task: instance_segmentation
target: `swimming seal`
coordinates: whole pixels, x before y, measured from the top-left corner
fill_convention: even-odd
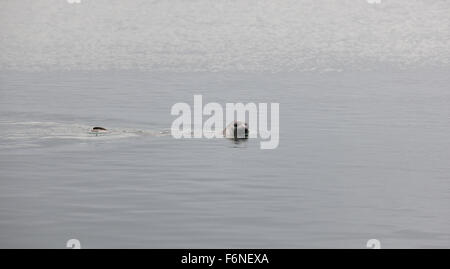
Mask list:
[[[247,139],[249,134],[248,124],[239,121],[235,121],[231,123],[223,130],[223,133],[224,137],[233,139],[237,140],[238,139]]]
[[[94,132],[103,132],[107,131],[107,129],[102,127],[93,127],[91,131]]]

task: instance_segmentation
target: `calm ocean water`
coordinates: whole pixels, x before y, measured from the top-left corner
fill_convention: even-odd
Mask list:
[[[446,1],[392,1],[376,6],[360,0],[356,5],[349,1],[247,1],[191,1],[85,1],[70,6],[66,1],[46,0],[42,1],[3,1],[0,5],[0,192],[0,248],[64,248],[68,238],[79,239],[83,248],[276,248],[285,247],[364,248],[368,238],[380,239],[383,248],[418,247],[448,248],[450,244],[450,116],[449,21],[450,3]],[[273,150],[261,150],[258,138],[238,143],[223,139],[174,139],[168,131],[175,117],[170,115],[170,107],[177,102],[193,103],[193,94],[203,94],[203,103],[280,102],[280,146]],[[104,126],[112,132],[97,137],[89,133],[91,126]]]

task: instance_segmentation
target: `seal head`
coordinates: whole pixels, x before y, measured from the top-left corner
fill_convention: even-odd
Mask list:
[[[235,121],[231,123],[223,130],[223,133],[224,137],[233,139],[237,140],[238,139],[247,139],[249,135],[249,133],[248,124],[239,121]]]

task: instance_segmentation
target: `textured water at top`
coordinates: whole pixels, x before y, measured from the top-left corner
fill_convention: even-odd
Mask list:
[[[128,1],[116,0],[84,0],[79,4],[69,4],[64,0],[2,0],[0,6],[0,69],[89,69],[129,69],[191,71],[268,71],[366,69],[387,65],[405,68],[428,66],[447,66],[450,62],[450,2],[445,0],[384,0],[379,4],[369,4],[367,0],[353,0],[255,1],[211,1],[203,0],[183,1],[179,0],[161,1],[135,0]]]

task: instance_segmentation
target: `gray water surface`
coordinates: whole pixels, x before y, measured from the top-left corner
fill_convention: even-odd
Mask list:
[[[36,73],[8,72],[1,73],[0,140],[0,241],[2,247],[63,247],[68,239],[77,237],[85,248],[107,247],[182,248],[207,247],[240,247],[257,248],[290,247],[347,247],[364,248],[367,239],[378,238],[384,247],[448,247],[450,236],[449,196],[450,154],[450,101],[448,72],[418,72],[338,73],[231,74],[120,72],[40,72]],[[175,139],[166,133],[175,117],[170,115],[170,107],[177,102],[193,103],[193,94],[203,94],[204,102],[280,102],[280,146],[273,150],[260,150],[258,138],[237,144],[225,139]],[[94,136],[87,132],[94,124],[111,128],[111,134]]]
[[[364,248],[371,237],[380,240],[382,248],[450,248],[450,237],[450,1],[446,0],[383,0],[371,5],[368,0],[245,0],[239,1],[211,0],[83,0],[78,4],[69,4],[67,0],[0,0],[0,248],[65,248],[68,239],[77,238],[83,248]],[[192,104],[195,94],[202,94],[204,103],[280,103],[280,145],[274,150],[261,150],[259,138],[237,143],[224,139],[175,139],[169,134],[174,117],[169,112],[178,101]],[[89,132],[94,125],[110,129],[107,134],[96,136]]]

